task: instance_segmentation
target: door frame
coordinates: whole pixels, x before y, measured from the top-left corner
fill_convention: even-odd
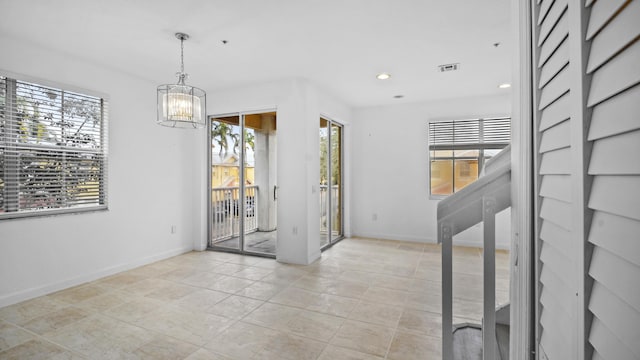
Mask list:
[[[534,174],[534,160],[533,79],[532,7],[534,3],[530,0],[511,0],[511,8],[513,52],[512,87],[512,150],[511,154],[512,192],[511,233],[510,278],[510,359],[527,359],[536,358],[536,291],[535,287],[536,271],[535,231]]]
[[[344,153],[345,125],[342,123],[333,119],[333,118],[322,113],[321,112],[319,118],[327,121],[327,144],[328,152],[327,161],[329,165],[327,166],[329,183],[331,178],[332,173],[330,164],[332,159],[331,152],[331,126],[335,124],[340,127],[341,131],[340,142],[340,177],[341,175],[339,198],[340,196],[340,236],[334,240],[332,236],[332,225],[331,209],[333,205],[331,201],[331,185],[329,184],[327,188],[328,190],[327,211],[329,213],[327,217],[328,221],[327,227],[328,231],[328,243],[321,247],[321,251],[324,251],[345,238],[344,213],[344,161],[345,157]]]
[[[211,249],[217,251],[271,258],[276,258],[276,254],[261,253],[244,250],[244,240],[245,234],[244,230],[245,220],[245,206],[238,206],[239,210],[239,234],[238,249],[218,247],[213,248],[209,245],[213,232],[212,227],[213,223],[212,218],[212,208],[211,204],[212,200],[211,196],[212,182],[211,165],[212,167],[211,140],[211,125],[212,119],[228,116],[238,116],[241,136],[239,167],[239,177],[241,186],[239,186],[239,205],[241,200],[245,202],[245,177],[244,173],[245,151],[244,116],[248,115],[265,113],[270,112],[275,112],[277,118],[277,107],[262,108],[244,111],[230,112],[215,114],[207,116],[207,139],[206,143],[207,149],[207,165],[208,169],[207,174],[207,234],[206,249]]]

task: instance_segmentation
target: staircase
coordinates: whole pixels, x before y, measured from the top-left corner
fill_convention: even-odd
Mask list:
[[[510,159],[510,145],[487,162],[478,180],[440,202],[437,209],[438,233],[438,243],[442,244],[442,313],[443,339],[442,352],[444,360],[461,359],[483,359],[490,360],[499,359],[508,360],[509,310],[508,306],[496,310],[495,305],[495,214],[511,206],[510,187],[511,174]],[[452,323],[453,314],[452,309],[453,301],[452,286],[453,282],[452,265],[452,242],[455,235],[481,222],[484,224],[483,245],[483,324],[461,324],[454,327]]]

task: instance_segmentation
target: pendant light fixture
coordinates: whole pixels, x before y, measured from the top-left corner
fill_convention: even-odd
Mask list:
[[[166,84],[158,86],[157,91],[157,123],[163,126],[178,128],[199,128],[204,127],[206,115],[206,93],[201,89],[184,84],[188,75],[184,71],[184,41],[188,39],[189,35],[182,33],[175,33],[176,38],[180,40],[181,46],[181,56],[180,71],[175,74],[179,77],[177,84]]]

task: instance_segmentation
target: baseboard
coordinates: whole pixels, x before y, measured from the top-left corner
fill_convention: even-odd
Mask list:
[[[386,240],[407,241],[422,243],[434,244],[438,242],[435,239],[422,237],[402,235],[392,234],[370,233],[357,232],[359,233],[354,233],[352,237],[357,237]],[[482,248],[483,246],[482,242],[478,241],[458,240],[454,239],[453,244],[456,246],[460,246]],[[510,250],[510,244],[506,243],[496,243],[496,249],[503,250]]]
[[[90,274],[75,277],[54,283],[28,289],[22,290],[6,295],[0,296],[0,308],[48,294],[82,284],[100,279],[101,278],[115,274],[145,265],[168,258],[192,251],[192,247],[184,247],[167,251],[140,259],[129,263],[117,265],[99,270]]]
[[[362,232],[354,232],[351,237],[358,237],[375,239],[390,240],[409,241],[413,242],[426,243],[436,243],[435,239],[431,239],[426,237],[412,236],[393,234],[374,233]]]

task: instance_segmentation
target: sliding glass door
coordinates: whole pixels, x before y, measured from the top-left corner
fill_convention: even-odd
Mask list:
[[[343,237],[343,225],[342,210],[343,206],[342,175],[342,126],[326,118],[320,118],[320,126],[319,130],[320,142],[320,241],[321,248],[325,248],[338,241]]]
[[[211,117],[210,124],[211,205],[210,210],[210,234],[209,247],[214,250],[220,250],[271,256],[276,255],[276,112],[271,112],[250,114],[235,114]]]

